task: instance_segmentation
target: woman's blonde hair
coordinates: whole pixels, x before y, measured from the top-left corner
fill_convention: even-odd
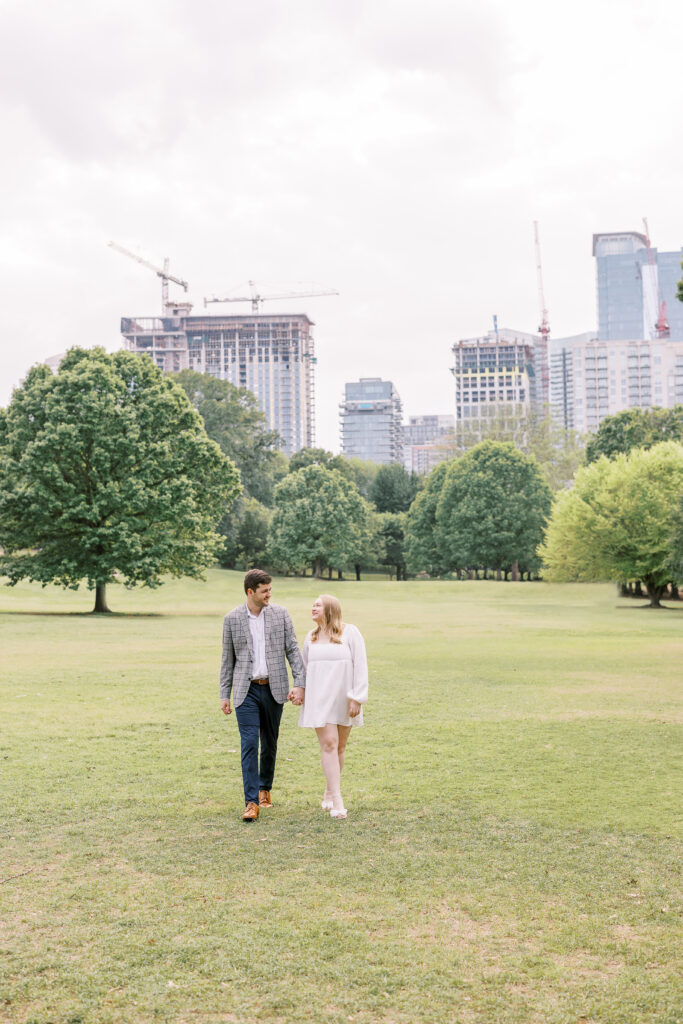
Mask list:
[[[321,623],[317,623],[311,633],[311,642],[316,642],[321,631],[325,631],[330,636],[330,642],[340,644],[341,642],[343,627],[341,606],[337,598],[331,595],[322,594],[317,598],[323,603],[323,617]]]

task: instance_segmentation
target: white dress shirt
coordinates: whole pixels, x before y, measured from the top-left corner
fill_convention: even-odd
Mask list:
[[[248,617],[253,649],[253,660],[251,678],[254,679],[268,677],[268,672],[265,650],[265,619],[263,611],[257,616],[252,614],[247,606]]]

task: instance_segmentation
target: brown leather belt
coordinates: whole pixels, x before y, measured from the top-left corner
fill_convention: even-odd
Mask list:
[[[266,685],[270,682],[268,677],[264,677],[262,678],[256,678],[251,680],[251,682],[260,685]]]

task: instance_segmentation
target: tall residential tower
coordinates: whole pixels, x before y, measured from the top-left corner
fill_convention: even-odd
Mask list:
[[[266,417],[269,429],[277,431],[284,440],[284,451],[289,455],[314,443],[314,411],[313,366],[315,362],[312,322],[305,314],[195,316],[187,315],[121,319],[121,332],[130,351],[149,355],[163,371],[172,372],[189,369],[208,374],[252,391]]]
[[[403,456],[402,411],[401,400],[392,382],[374,378],[362,378],[358,381],[346,383],[344,400],[340,405],[341,447],[344,455],[378,463],[401,462]]]

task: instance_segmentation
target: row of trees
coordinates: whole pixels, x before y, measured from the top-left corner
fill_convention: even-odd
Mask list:
[[[45,366],[33,369],[0,418],[0,571],[13,583],[24,577],[76,587],[83,580],[96,591],[96,610],[106,610],[105,586],[113,579],[156,586],[164,574],[197,575],[214,560],[241,568],[259,562],[283,571],[321,574],[386,567],[403,579],[409,573],[517,576],[539,572],[542,557],[555,578],[640,577],[652,592],[680,573],[680,547],[675,547],[675,516],[683,517],[675,467],[683,432],[683,409],[628,412],[604,421],[588,448],[589,464],[566,489],[582,457],[581,448],[546,419],[491,420],[491,437],[463,451],[457,445],[424,482],[397,465],[381,466],[306,448],[287,461],[250,392],[192,371],[166,377],[148,360],[122,351],[110,356],[99,350],[71,350],[55,376]],[[620,536],[605,511],[609,492],[615,509],[634,506],[621,535],[666,552],[652,570],[652,558],[616,558],[595,555],[598,536]],[[652,485],[652,499],[642,480],[666,473],[670,489]],[[654,461],[618,458],[634,446]],[[662,456],[658,444],[664,437],[671,448]],[[591,501],[600,503],[601,530]],[[583,520],[575,509],[593,509]],[[631,492],[639,494],[639,506],[630,501]],[[538,552],[550,516],[545,546]],[[560,495],[551,513],[553,490]]]

